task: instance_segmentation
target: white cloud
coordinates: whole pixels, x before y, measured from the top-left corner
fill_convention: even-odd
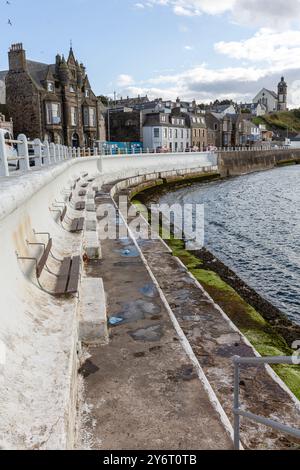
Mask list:
[[[120,74],[118,77],[117,81],[117,85],[122,88],[128,87],[134,83],[134,80],[132,76],[127,74]]]
[[[237,60],[244,60],[257,63],[262,62],[268,67],[273,67],[281,70],[299,68],[300,44],[300,31],[292,30],[281,32],[277,32],[267,29],[261,29],[251,38],[245,40],[226,42],[222,41],[215,44],[215,51]]]
[[[274,66],[267,68],[253,66],[228,67],[216,69],[209,68],[205,63],[196,67],[174,74],[163,74],[146,79],[124,87],[123,86],[122,93],[133,96],[138,94],[143,95],[147,94],[152,98],[161,97],[165,99],[175,99],[179,96],[183,99],[191,100],[195,98],[199,101],[204,102],[208,102],[222,98],[232,99],[238,102],[251,102],[253,98],[261,88],[266,87],[276,91],[278,83],[282,74],[282,69],[278,69]],[[289,107],[299,107],[300,103],[300,68],[287,70],[289,90]]]
[[[237,23],[250,26],[269,27],[276,29],[288,28],[291,23],[300,23],[300,0],[147,0],[142,3],[145,7],[162,6],[171,8],[175,15],[189,17],[194,16],[198,16],[202,14],[215,15],[226,13],[230,13],[232,20]]]

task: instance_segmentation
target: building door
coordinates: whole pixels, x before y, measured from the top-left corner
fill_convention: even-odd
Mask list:
[[[79,146],[79,137],[77,133],[74,133],[72,136],[72,147],[78,148]]]

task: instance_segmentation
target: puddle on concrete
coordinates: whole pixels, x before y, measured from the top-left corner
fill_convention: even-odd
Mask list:
[[[123,323],[129,323],[135,321],[142,320],[150,317],[152,319],[158,320],[160,317],[161,307],[153,302],[145,301],[139,298],[139,300],[131,302],[127,304],[122,305],[122,310],[114,316],[124,319]]]
[[[128,332],[129,335],[136,341],[147,341],[151,342],[160,341],[163,336],[163,330],[161,325],[155,325],[151,326],[133,331]]]
[[[158,293],[156,287],[153,285],[155,284],[145,284],[140,290],[141,293],[145,296],[151,298],[153,298],[157,297]]]
[[[94,374],[99,371],[99,368],[89,360],[86,360],[84,364],[80,367],[78,372],[85,378],[89,377],[90,375]]]
[[[122,257],[130,258],[134,258],[139,257],[139,253],[135,246],[134,245],[130,245],[125,248],[120,250],[114,250],[115,253],[120,253]]]
[[[191,381],[199,378],[196,371],[193,366],[189,365],[185,365],[187,366],[182,366],[180,369],[167,371],[168,379],[169,380],[174,382],[185,381]]]

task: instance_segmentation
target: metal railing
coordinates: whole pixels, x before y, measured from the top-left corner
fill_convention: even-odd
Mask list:
[[[169,150],[142,148],[103,148],[99,147],[89,148],[82,148],[68,147],[60,144],[50,143],[47,141],[41,142],[40,138],[31,141],[23,134],[19,135],[16,140],[7,137],[9,134],[8,130],[0,129],[0,176],[9,176],[11,172],[18,170],[29,171],[32,166],[39,167],[49,166],[49,165],[74,158],[97,156],[125,156],[156,155],[193,154],[191,153],[204,154],[215,154],[219,152],[258,151],[266,151],[283,150],[287,147],[266,148],[264,147],[228,147],[208,149],[205,151],[196,151],[194,148],[190,147],[182,151],[182,149]]]
[[[38,167],[42,167],[74,158],[93,156],[98,156],[99,154],[97,148],[89,149],[84,149],[72,147],[68,147],[60,144],[49,143],[48,141],[41,142],[40,138],[32,141],[28,140],[24,134],[20,134],[16,140],[6,137],[10,134],[5,130],[0,128],[0,176],[9,176],[11,171],[18,170],[29,171],[32,166]]]
[[[252,366],[282,364],[295,365],[296,363],[295,357],[260,357],[244,358],[237,356],[233,357],[234,367],[234,406],[233,410],[234,416],[234,446],[235,450],[240,450],[240,417],[243,417],[269,427],[297,438],[300,438],[300,429],[296,429],[278,422],[274,420],[262,417],[246,411],[243,411],[240,407],[240,366],[243,365],[254,365]]]

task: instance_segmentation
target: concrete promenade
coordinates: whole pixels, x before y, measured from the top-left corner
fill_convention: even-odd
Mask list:
[[[85,378],[85,402],[81,409],[90,411],[83,416],[79,448],[90,447],[94,449],[171,449],[175,450],[210,449],[231,449],[233,444],[221,420],[219,415],[198,375],[197,370],[188,356],[172,323],[168,312],[132,240],[130,238],[123,240],[108,240],[102,242],[102,260],[96,261],[88,267],[88,275],[103,278],[107,300],[108,317],[123,317],[123,323],[110,329],[109,344],[88,349],[89,357],[83,365],[81,371]],[[107,197],[97,197],[97,204],[108,203]],[[168,256],[168,250],[165,246],[163,250]]]

